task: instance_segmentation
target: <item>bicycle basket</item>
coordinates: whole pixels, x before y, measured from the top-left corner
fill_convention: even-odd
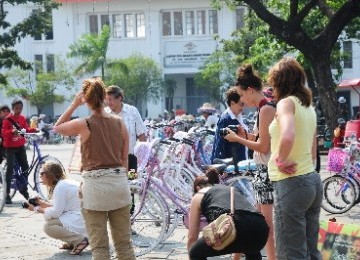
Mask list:
[[[327,170],[338,173],[344,168],[345,162],[349,157],[349,154],[345,151],[342,149],[336,148],[332,148],[331,150],[330,148],[328,155]]]

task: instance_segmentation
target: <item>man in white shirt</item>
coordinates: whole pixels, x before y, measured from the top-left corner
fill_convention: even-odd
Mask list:
[[[106,100],[108,107],[104,108],[106,112],[116,115],[118,115],[124,120],[129,136],[129,154],[132,155],[134,154],[134,149],[137,140],[144,142],[147,140],[145,134],[147,130],[146,126],[142,119],[140,114],[136,107],[130,105],[123,102],[124,98],[124,92],[119,86],[111,85],[106,90]],[[129,169],[136,169],[135,165],[132,165],[132,157],[134,156],[129,156]]]

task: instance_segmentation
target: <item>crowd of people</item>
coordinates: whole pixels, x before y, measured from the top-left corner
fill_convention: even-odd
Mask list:
[[[313,167],[316,155],[316,117],[314,108],[311,103],[312,93],[306,86],[305,71],[294,58],[283,58],[269,70],[268,81],[273,91],[264,94],[262,80],[251,65],[242,65],[237,72],[236,84],[226,92],[227,109],[218,117],[216,109],[209,103],[204,103],[198,110],[206,121],[205,125],[216,131],[212,159],[233,157],[236,162],[248,158],[251,150],[257,168],[253,183],[256,206],[251,205],[239,190],[235,191],[235,211],[234,220],[237,232],[235,240],[223,250],[218,251],[207,245],[203,238],[199,238],[201,214],[210,222],[223,213],[230,211],[230,188],[219,184],[218,173],[212,170],[194,181],[194,194],[190,208],[190,221],[187,247],[190,259],[206,259],[211,256],[235,253],[234,259],[239,259],[242,253],[249,259],[261,259],[261,249],[265,247],[268,259],[322,259],[317,247],[322,187],[320,177]],[[124,103],[124,93],[119,86],[106,86],[99,77],[83,80],[82,89],[54,125],[54,130],[65,136],[79,135],[81,141],[82,181],[79,186],[68,180],[60,166],[55,164],[46,164],[42,167],[41,178],[49,190],[50,197],[48,201],[38,199],[39,205],[27,208],[45,215],[44,232],[51,237],[64,241],[63,249],[69,249],[72,254],[79,254],[90,244],[94,260],[110,259],[109,242],[107,227],[109,222],[113,242],[118,259],[136,259],[131,242],[130,208],[132,200],[127,178],[128,171],[137,167],[134,147],[137,141],[146,141],[146,127],[136,108]],[[23,170],[28,168],[22,131],[39,131],[39,127],[30,128],[21,112],[23,106],[22,102],[17,101],[12,104],[12,114],[8,107],[0,107],[0,114],[2,126],[3,147],[1,151],[8,161],[7,182],[11,179],[12,165],[16,157]],[[241,115],[244,107],[255,107],[258,111],[253,133],[249,131]],[[75,110],[86,103],[92,114],[84,118],[71,119]],[[236,131],[228,129],[224,136],[219,130],[236,124]],[[29,196],[25,187],[20,192],[27,200]]]

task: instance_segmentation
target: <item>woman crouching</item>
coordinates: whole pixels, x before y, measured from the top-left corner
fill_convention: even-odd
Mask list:
[[[190,208],[190,220],[187,247],[189,251],[189,258],[192,260],[202,260],[208,257],[224,255],[232,253],[243,253],[247,259],[256,260],[261,260],[262,258],[260,251],[265,245],[268,237],[269,229],[264,217],[246,199],[239,190],[234,189],[234,206],[235,212],[234,217],[234,221],[236,229],[236,238],[230,245],[219,251],[216,250],[206,244],[204,238],[199,238],[200,226],[200,218],[202,214],[209,223],[215,220],[223,213],[230,213],[230,187],[220,184],[214,184],[219,182],[218,178],[217,171],[211,171],[205,176],[200,176],[195,179],[194,184],[194,194]]]

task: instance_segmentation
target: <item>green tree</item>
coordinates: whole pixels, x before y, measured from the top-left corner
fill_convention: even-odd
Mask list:
[[[203,67],[200,68],[200,72],[195,75],[195,83],[197,87],[201,87],[205,88],[209,91],[209,95],[214,101],[221,102],[226,108],[226,103],[225,99],[224,94],[228,88],[234,85],[235,74],[237,65],[234,54],[232,52],[228,52],[220,50],[217,50],[208,58]]]
[[[162,73],[157,63],[152,58],[145,57],[140,54],[132,54],[127,58],[120,60],[116,60],[112,61],[112,64],[116,64],[117,62],[124,63],[128,69],[127,73],[113,67],[108,70],[107,79],[106,83],[109,85],[117,85],[123,88],[127,100],[131,103],[138,107],[142,105],[143,102],[150,100],[155,101],[159,99],[161,91],[163,90],[163,84]]]
[[[42,109],[47,105],[55,102],[60,103],[65,100],[65,96],[57,93],[59,93],[59,87],[64,87],[70,91],[75,86],[75,82],[71,75],[67,64],[58,57],[55,64],[56,71],[48,73],[42,71],[33,78],[30,71],[25,71],[19,68],[14,68],[6,72],[5,75],[8,79],[7,85],[0,85],[0,88],[4,89],[6,95],[12,97],[18,96],[29,101],[33,105],[37,108],[38,114],[42,114]]]
[[[336,98],[336,85],[333,79],[331,68],[332,56],[339,50],[338,39],[342,37],[342,40],[353,38],[359,39],[360,29],[360,0],[327,0],[329,1],[317,0],[302,1],[296,0],[283,1],[271,0],[266,1],[258,0],[211,0],[215,6],[221,6],[224,2],[231,6],[245,4],[268,26],[269,33],[273,35],[282,44],[286,44],[302,54],[302,60],[303,64],[308,65],[318,92],[323,94],[320,97],[320,103],[323,108],[325,117],[331,126],[335,127],[337,118],[339,114]],[[262,49],[255,50],[260,54],[265,51]]]
[[[77,41],[69,46],[68,57],[77,58],[81,59],[81,63],[75,70],[76,75],[92,74],[101,68],[101,75],[103,80],[105,80],[106,70],[108,68],[112,68],[112,70],[117,70],[126,74],[127,74],[128,70],[125,64],[120,61],[122,60],[116,60],[112,61],[107,58],[107,54],[111,31],[109,25],[104,25],[99,35],[95,34],[85,34],[80,37]]]
[[[52,25],[51,17],[52,9],[57,7],[59,4],[52,0],[11,0],[7,1],[0,1],[0,27],[1,31],[0,36],[0,69],[9,69],[15,66],[17,66],[23,69],[31,69],[31,63],[23,60],[13,48],[18,43],[24,38],[28,36],[33,37],[49,30]],[[36,4],[39,9],[35,12],[33,12],[25,19],[14,25],[7,21],[9,13],[5,8],[7,5],[30,4]],[[0,73],[0,83],[6,84],[6,76],[2,73]]]

